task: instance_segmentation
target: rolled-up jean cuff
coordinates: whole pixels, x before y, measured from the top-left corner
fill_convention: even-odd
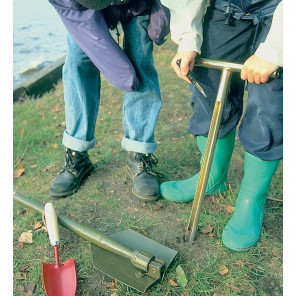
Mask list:
[[[124,137],[121,142],[121,144],[122,148],[128,151],[138,152],[139,153],[143,153],[147,154],[154,153],[157,147],[157,143],[146,143],[140,142],[126,138]]]
[[[95,143],[95,138],[94,138],[90,141],[86,141],[77,139],[71,136],[65,131],[64,130],[62,144],[66,147],[76,151],[83,152],[88,150],[94,147]]]

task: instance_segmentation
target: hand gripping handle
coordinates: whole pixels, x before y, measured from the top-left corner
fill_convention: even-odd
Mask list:
[[[45,216],[46,224],[48,231],[50,242],[52,246],[59,245],[59,239],[58,222],[56,212],[54,207],[52,203],[46,203],[45,206]]]

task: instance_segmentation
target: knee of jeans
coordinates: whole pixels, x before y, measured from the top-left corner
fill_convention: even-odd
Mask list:
[[[68,74],[66,73],[71,73],[71,75],[74,75],[74,73],[88,73],[92,68],[93,67],[92,63],[88,57],[84,54],[68,51],[68,54],[63,67],[63,75]]]
[[[81,49],[76,43],[69,35],[68,37],[68,50],[66,59],[65,63],[68,67],[69,66],[73,65],[73,67],[77,67],[78,66],[86,63],[88,59],[90,61],[88,57]]]

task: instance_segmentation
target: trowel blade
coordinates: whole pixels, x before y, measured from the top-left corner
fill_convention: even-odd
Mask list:
[[[141,292],[144,292],[153,284],[162,280],[162,278],[158,279],[152,278],[134,266],[129,259],[111,252],[93,244],[91,247],[93,263],[95,267],[107,275]],[[122,232],[114,233],[109,236],[133,250],[139,249],[148,253],[164,261],[165,263],[165,269],[167,269],[177,254],[178,252],[160,244],[130,229]]]

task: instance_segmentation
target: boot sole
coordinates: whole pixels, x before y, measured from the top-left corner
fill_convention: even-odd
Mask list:
[[[66,197],[73,194],[77,192],[83,182],[90,174],[93,171],[94,167],[92,164],[81,176],[78,183],[77,182],[77,186],[70,191],[66,192],[59,193],[55,193],[51,191],[49,192],[50,196],[55,197],[60,197],[58,198]]]
[[[139,198],[145,201],[155,201],[159,199],[160,198],[160,194],[156,196],[146,197],[147,196],[142,196],[134,192],[133,188],[132,190],[132,193]]]
[[[232,251],[239,252],[245,252],[249,250],[253,247],[256,246],[256,245],[258,241],[250,246],[246,247],[238,248],[231,246],[226,245],[222,240],[223,245],[227,248]]]

